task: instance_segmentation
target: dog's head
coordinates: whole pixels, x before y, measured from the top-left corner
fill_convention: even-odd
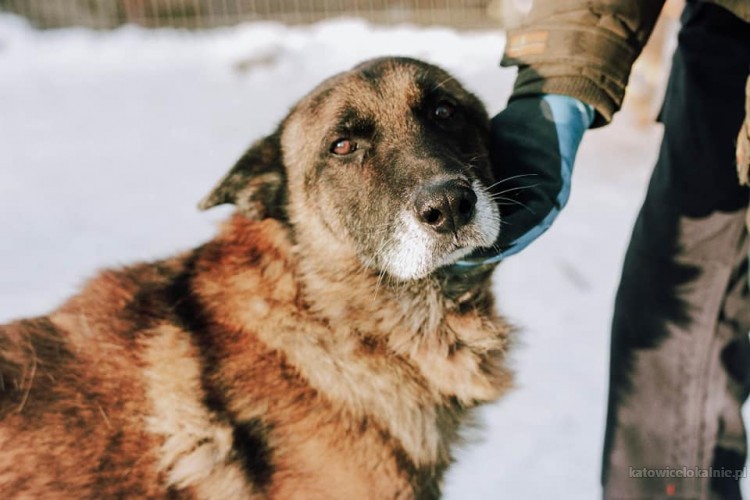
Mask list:
[[[452,263],[479,247],[491,246],[499,233],[499,213],[488,192],[492,177],[488,158],[489,120],[481,102],[441,68],[409,58],[381,58],[365,62],[322,83],[295,106],[273,135],[254,144],[200,206],[204,209],[223,203],[234,203],[246,217],[261,219],[269,216],[287,222],[297,236],[300,232],[311,237],[298,237],[298,244],[318,246],[309,250],[326,255],[327,247],[348,249],[366,267],[401,280],[421,279],[441,267]]]

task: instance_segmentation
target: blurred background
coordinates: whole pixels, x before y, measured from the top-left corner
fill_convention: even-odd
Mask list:
[[[199,214],[195,204],[229,168],[251,142],[272,131],[291,105],[321,80],[372,56],[395,55],[418,57],[445,67],[484,100],[491,114],[501,110],[510,93],[516,71],[499,67],[507,29],[519,23],[533,0],[0,0],[0,322],[47,312],[77,290],[97,269],[164,257],[207,241],[231,210],[230,206]],[[604,421],[611,307],[625,246],[657,151],[661,130],[653,121],[660,105],[682,4],[681,0],[669,0],[658,27],[632,74],[625,107],[611,126],[588,132],[579,152],[571,200],[553,228],[525,252],[502,264],[494,277],[499,309],[519,328],[511,361],[517,373],[517,390],[479,414],[483,427],[469,436],[473,442],[461,449],[446,482],[446,499],[591,499],[599,497],[599,463]]]
[[[458,29],[507,29],[518,25],[532,6],[534,0],[228,0],[0,0],[0,10],[22,16],[36,29],[50,29],[76,26],[100,30],[114,29],[124,25],[134,25],[152,28],[174,28],[194,30],[203,30],[252,22],[273,21],[293,25],[302,25],[328,20],[337,17],[352,17],[383,25],[406,23],[422,26],[448,26]],[[639,107],[640,121],[647,121],[653,113],[654,100],[660,99],[665,77],[666,57],[671,51],[677,19],[685,0],[668,0],[660,23],[654,31],[650,42],[636,66],[629,94],[632,107]]]
[[[244,0],[5,0],[0,3],[8,10],[26,16],[36,27],[49,28],[77,25],[98,29],[110,29],[127,23],[150,27],[175,27],[197,29],[231,25],[246,22],[271,20],[296,24],[316,22],[338,16],[354,16],[380,23],[410,22],[423,25],[440,24],[470,28],[495,27],[509,18],[517,17],[516,11],[530,1],[476,0]]]

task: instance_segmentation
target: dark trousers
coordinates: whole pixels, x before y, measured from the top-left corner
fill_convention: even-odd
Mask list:
[[[745,220],[749,195],[747,187],[739,187],[735,164],[735,140],[744,118],[745,82],[750,71],[750,25],[714,4],[689,2],[686,8],[665,102],[660,118],[665,128],[660,154],[626,256],[613,319],[609,402],[602,475],[605,499],[704,498],[741,498],[735,471],[744,474],[747,445],[740,409],[750,390],[750,293],[748,287],[748,241]]]

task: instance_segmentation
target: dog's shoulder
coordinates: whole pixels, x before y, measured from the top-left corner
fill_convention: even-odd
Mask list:
[[[170,285],[179,273],[172,271],[166,271],[163,263],[137,265],[125,268],[104,270],[86,283],[80,293],[70,299],[47,317],[67,343],[80,355],[88,354],[90,349],[100,352],[108,346],[128,347],[136,338],[140,332],[159,320],[168,309],[167,296]]]
[[[228,288],[240,295],[232,305],[235,311],[241,302],[260,296],[277,296],[285,276],[274,265],[282,237],[279,231],[262,230],[263,224],[248,223],[241,217],[236,217],[225,226],[214,240],[187,252],[163,260],[104,270],[86,282],[81,291],[48,315],[0,325],[0,415],[15,405],[20,405],[31,379],[40,374],[54,382],[51,387],[67,382],[79,384],[84,377],[94,378],[94,372],[105,373],[107,377],[124,376],[142,363],[143,352],[150,339],[164,329],[181,330],[186,337],[198,337],[212,311],[224,311]],[[75,379],[65,369],[75,364]]]

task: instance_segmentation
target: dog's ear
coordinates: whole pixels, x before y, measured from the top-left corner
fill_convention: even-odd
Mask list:
[[[206,210],[218,205],[230,203],[237,207],[238,212],[251,219],[260,220],[267,218],[286,219],[286,191],[285,187],[286,181],[280,143],[280,131],[260,140],[252,145],[206,197],[198,205],[199,209]]]

